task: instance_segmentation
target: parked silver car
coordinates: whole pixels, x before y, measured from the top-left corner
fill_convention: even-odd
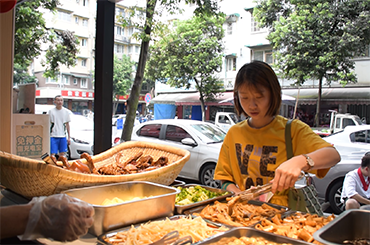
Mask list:
[[[85,152],[93,156],[94,129],[94,121],[85,116],[72,114],[70,116],[71,120],[70,125],[71,141],[68,147],[68,151],[69,149],[68,155],[70,159],[79,159],[81,154]]]
[[[336,165],[330,169],[326,176],[322,180],[314,176],[313,178],[313,182],[318,192],[318,197],[325,202],[329,202],[333,212],[338,214],[344,211],[344,206],[341,202],[340,199],[344,177],[350,171],[360,167],[362,157],[368,152],[370,152],[370,125],[362,125],[358,126],[348,126],[342,131],[323,138],[326,142],[332,143],[341,155],[341,161]]]
[[[218,158],[221,146],[226,134],[223,130],[213,124],[201,121],[182,119],[165,119],[163,120],[156,120],[142,123],[134,127],[131,140],[136,141],[146,141],[174,146],[177,147],[188,150],[191,154],[189,161],[184,166],[178,177],[180,177],[199,181],[204,185],[215,187],[220,187],[220,182],[213,179],[214,171]]]

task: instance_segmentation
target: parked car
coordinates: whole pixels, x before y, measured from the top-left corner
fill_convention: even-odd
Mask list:
[[[344,177],[350,171],[360,167],[362,157],[368,152],[370,152],[370,125],[360,125],[358,126],[348,126],[342,131],[323,138],[326,142],[332,143],[341,155],[341,161],[330,169],[326,176],[324,178],[320,179],[315,176],[312,179],[317,190],[319,199],[325,202],[329,202],[333,212],[338,214],[344,211],[344,206],[341,202],[340,199]]]
[[[124,124],[126,119],[126,114],[125,117],[121,117],[120,119],[122,119],[122,124],[120,128],[118,127],[117,122],[114,128],[112,129],[113,139],[113,143],[114,145],[118,143],[120,143],[119,142],[121,138],[123,127]],[[139,119],[136,117],[135,116],[134,126],[139,125],[140,123]]]
[[[218,158],[220,149],[226,133],[218,127],[213,124],[196,120],[178,119],[165,119],[161,120],[156,120],[145,122],[134,127],[131,140],[136,141],[145,141],[169,145],[188,150],[191,154],[189,161],[184,166],[179,175],[179,177],[200,181],[204,185],[220,188],[220,181],[216,181],[213,179],[214,171]]]
[[[122,119],[126,117],[126,114],[115,114],[114,116],[113,114],[112,121],[112,126],[116,126],[117,124],[117,120],[122,118]]]
[[[86,152],[91,155],[93,155],[94,141],[94,120],[82,115],[70,114],[71,119],[70,126],[71,140],[70,144],[68,148],[68,155],[69,159],[79,159],[82,153]],[[115,133],[116,132],[112,131],[112,146],[113,142]]]
[[[86,152],[91,155],[93,155],[94,130],[94,121],[85,116],[72,114],[70,115],[71,119],[70,126],[71,142],[70,142],[68,155],[70,159],[78,159],[82,153]]]

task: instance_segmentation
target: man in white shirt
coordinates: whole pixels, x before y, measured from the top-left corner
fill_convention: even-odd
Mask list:
[[[366,205],[370,204],[370,153],[367,153],[362,159],[361,166],[357,169],[351,171],[346,174],[343,184],[343,187],[341,197],[341,202],[345,203],[345,210],[352,209],[358,209],[362,205]]]
[[[70,114],[71,112],[67,109],[63,107],[63,98],[61,95],[57,95],[54,100],[55,107],[49,111],[51,127],[50,132],[51,139],[50,140],[51,147],[50,151],[51,155],[59,154],[59,156],[66,156],[67,148],[70,143],[70,129],[69,125],[70,119]]]

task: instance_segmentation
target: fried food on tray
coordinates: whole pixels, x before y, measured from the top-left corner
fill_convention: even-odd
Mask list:
[[[327,217],[322,217],[315,214],[313,215],[307,213],[305,214],[299,212],[295,212],[295,213],[285,218],[281,218],[280,214],[275,215],[271,220],[272,221],[265,219],[261,220],[261,223],[256,225],[255,228],[261,230],[266,231],[296,239],[297,239],[312,243],[319,244],[313,237],[313,233],[334,219],[335,217],[333,214]]]
[[[278,243],[270,241],[262,237],[242,237],[238,238],[234,237],[224,237],[219,240],[219,241],[211,243],[209,244],[212,245],[293,245],[290,243]]]
[[[237,202],[235,198],[233,198],[227,203],[223,203],[216,200],[213,205],[208,205],[201,211],[199,215],[204,218],[215,222],[233,226],[249,226],[258,222],[262,219],[267,217],[271,217],[276,214],[281,213],[285,211],[284,209],[279,210],[265,203],[260,206],[256,205],[249,204],[246,202]]]
[[[114,163],[108,165],[97,167],[95,167],[92,157],[87,153],[81,154],[81,158],[86,159],[86,164],[82,162],[78,159],[70,163],[67,158],[63,156],[59,157],[58,161],[60,161],[64,164],[62,166],[58,165],[54,156],[54,159],[52,158],[56,165],[57,166],[73,171],[90,174],[107,175],[121,175],[126,174],[139,173],[153,170],[165,166],[169,164],[168,158],[165,156],[161,156],[156,159],[149,155],[143,156],[143,152],[139,152],[134,155],[124,159],[124,155],[120,152],[116,154]]]
[[[138,227],[131,226],[131,228],[127,230],[118,232],[115,235],[105,238],[105,241],[114,244],[137,245],[146,244],[150,244],[160,239],[165,235],[172,231],[178,230],[179,234],[179,238],[191,235],[194,243],[214,235],[220,232],[226,231],[229,229],[225,227],[211,227],[200,217],[193,218],[190,216],[182,216],[177,219],[171,219],[167,218],[164,220],[157,221],[153,221],[142,224]]]

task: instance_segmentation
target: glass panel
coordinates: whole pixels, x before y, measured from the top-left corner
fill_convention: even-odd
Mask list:
[[[141,128],[138,133],[139,136],[142,136],[155,138],[159,138],[161,126],[161,124],[152,124],[150,125],[146,125]]]
[[[172,125],[168,125],[166,131],[166,139],[169,140],[177,142],[181,142],[182,139],[187,138],[192,138],[185,130],[177,126]]]
[[[263,51],[254,51],[254,60],[263,61],[264,61],[263,58]]]

